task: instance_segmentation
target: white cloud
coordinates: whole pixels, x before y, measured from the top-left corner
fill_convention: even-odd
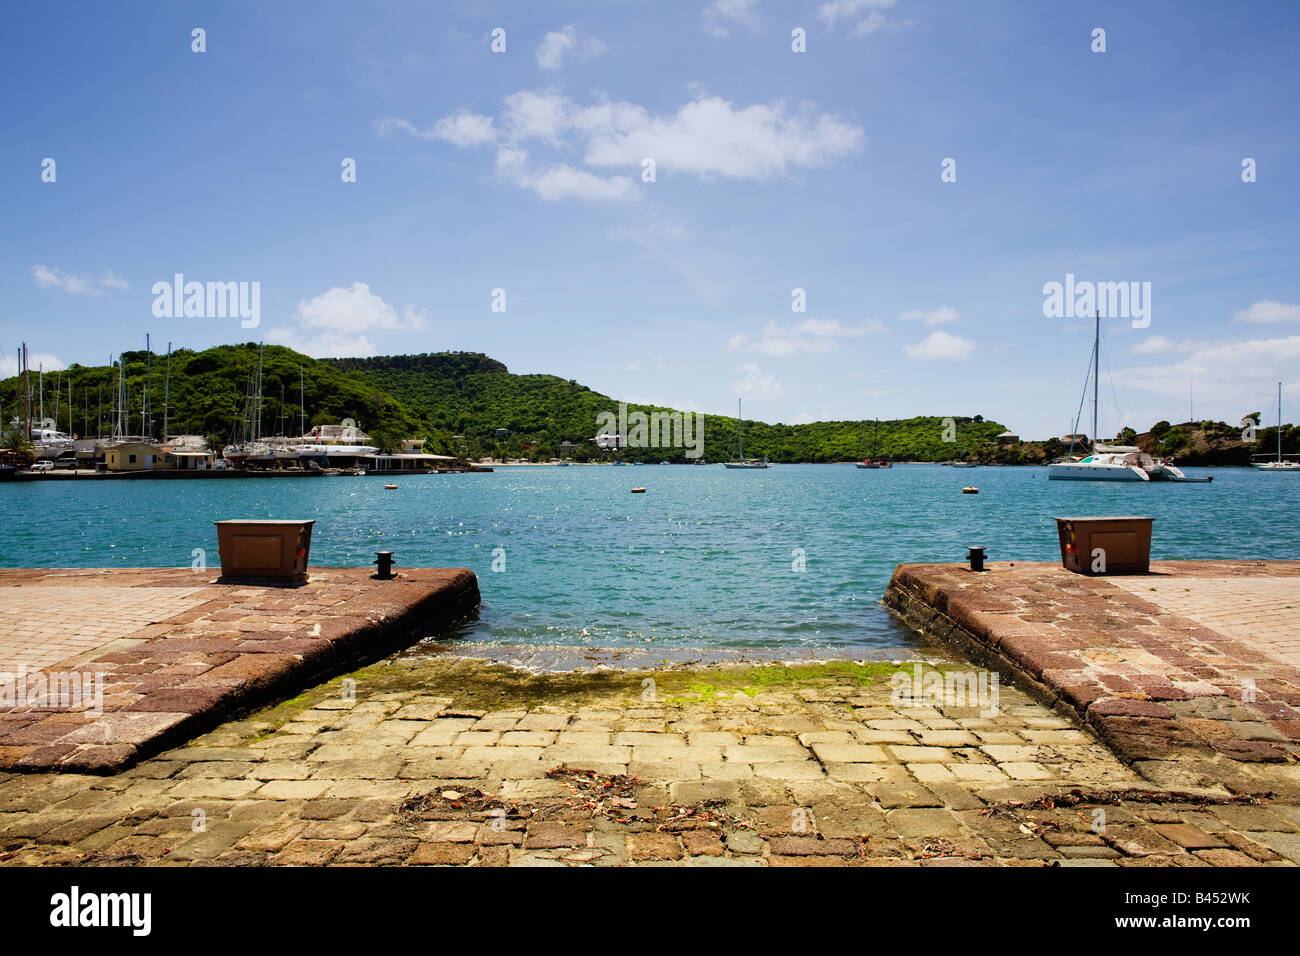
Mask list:
[[[571,126],[572,105],[568,99],[558,93],[523,90],[505,96],[502,121],[514,143],[532,139],[540,139],[556,146],[562,145],[562,136]]]
[[[641,198],[632,179],[624,176],[605,177],[565,164],[556,164],[544,167],[529,166],[527,151],[511,148],[504,148],[498,151],[497,170],[520,187],[530,189],[544,201],[553,202],[568,198],[575,198],[590,201],[627,201]]]
[[[853,33],[856,36],[864,36],[874,32],[884,27],[887,23],[886,18],[878,11],[872,11],[869,16],[857,23],[854,28]]]
[[[760,180],[787,173],[791,167],[822,167],[860,151],[865,140],[863,131],[831,114],[791,113],[781,101],[738,108],[718,96],[702,97],[680,107],[672,117],[652,117],[640,108],[623,104],[607,118],[582,111],[582,118],[597,120],[580,129],[587,142],[586,163],[597,166],[637,166],[645,156],[654,159],[658,168],[685,172],[706,178],[713,176]]]
[[[727,37],[735,27],[740,26],[753,31],[757,30],[759,23],[758,0],[711,0],[702,12],[702,28],[708,34],[717,37]]]
[[[910,321],[922,321],[927,327],[957,321],[960,317],[960,313],[954,308],[947,306],[941,306],[933,310],[928,311],[922,310],[908,310],[899,315],[900,319]]]
[[[335,358],[368,357],[378,354],[375,345],[365,336],[351,336],[335,332],[324,332],[310,335],[297,327],[282,327],[270,331],[267,336],[267,342],[288,347],[303,354],[316,358]]]
[[[919,343],[904,347],[904,352],[911,358],[925,360],[942,360],[949,359],[958,360],[966,358],[974,348],[974,343],[964,338],[940,331],[935,331]]]
[[[1300,334],[1287,337],[1229,343],[1215,343],[1197,347],[1178,362],[1169,365],[1138,367],[1111,373],[1115,383],[1126,389],[1149,391],[1176,400],[1180,409],[1185,407],[1190,382],[1194,384],[1197,406],[1207,406],[1234,425],[1241,414],[1269,405],[1277,381],[1295,380],[1297,363],[1300,359]]]
[[[562,67],[565,59],[571,54],[576,54],[580,60],[588,60],[605,52],[606,48],[602,41],[594,37],[581,39],[577,37],[574,26],[570,24],[561,30],[547,33],[536,51],[536,58],[539,67],[544,70],[557,70]]]
[[[833,29],[839,20],[857,20],[853,33],[859,36],[868,34],[886,25],[886,20],[879,9],[891,7],[895,0],[829,0],[818,7],[818,17],[824,22],[828,29]],[[862,17],[863,12],[871,10],[867,16]]]
[[[396,129],[421,139],[430,140],[443,140],[459,147],[482,145],[493,142],[498,138],[491,117],[480,115],[463,109],[437,121],[432,128],[421,130],[405,119],[385,119],[378,122],[377,127],[381,135],[386,135]]]
[[[1288,304],[1276,301],[1267,300],[1255,302],[1246,309],[1236,312],[1232,317],[1233,321],[1240,322],[1263,323],[1276,323],[1300,321],[1300,305]]]
[[[732,383],[732,390],[742,398],[761,399],[778,397],[784,393],[784,386],[773,376],[763,372],[756,364],[747,363],[737,366],[737,370],[743,375]]]
[[[521,186],[555,198],[571,196],[593,199],[622,200],[632,197],[635,180],[622,176],[606,177],[578,165],[599,169],[614,167],[641,172],[643,159],[654,159],[657,171],[682,172],[703,178],[722,177],[757,180],[788,174],[792,169],[822,167],[860,151],[866,139],[862,129],[831,114],[788,110],[782,101],[739,107],[719,97],[699,96],[670,115],[656,116],[635,103],[601,101],[585,107],[555,91],[520,90],[505,97],[498,120],[461,110],[424,131],[399,118],[377,123],[380,133],[399,130],[424,139],[440,139],[462,146],[498,143],[497,172]],[[557,150],[561,156],[530,164],[527,150],[535,140]]]
[[[1176,342],[1160,335],[1151,335],[1131,348],[1130,352],[1134,354],[1154,354],[1171,351],[1176,347]]]
[[[804,354],[825,354],[833,352],[840,346],[839,339],[846,337],[855,337],[881,330],[880,322],[871,319],[861,327],[846,326],[838,320],[809,318],[803,320],[788,329],[770,320],[764,328],[762,335],[756,339],[744,333],[733,336],[728,343],[730,350],[753,351],[776,357]]]
[[[130,289],[130,284],[110,269],[98,280],[90,276],[67,273],[57,268],[43,265],[34,265],[32,269],[33,279],[40,288],[57,288],[74,295],[91,296],[102,295],[105,288],[120,290]]]
[[[39,368],[47,372],[64,370],[66,366],[57,356],[47,353],[36,353],[28,352],[28,366],[35,373]],[[11,354],[5,353],[0,355],[0,378],[12,377],[19,373],[17,350]]]
[[[269,331],[267,338],[272,343],[285,345],[315,357],[342,357],[375,355],[375,346],[364,332],[420,329],[426,325],[426,312],[408,304],[400,315],[394,307],[372,292],[366,283],[356,282],[349,287],[334,287],[311,299],[300,300],[291,324]]]
[[[351,287],[334,287],[316,297],[299,301],[295,319],[300,325],[346,332],[377,330],[417,329],[425,326],[424,312],[408,305],[400,316],[395,308],[371,291],[367,284],[355,281]]]

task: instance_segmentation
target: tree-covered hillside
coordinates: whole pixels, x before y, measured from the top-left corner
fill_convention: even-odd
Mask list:
[[[464,436],[455,443],[467,447],[470,456],[555,457],[563,453],[580,461],[608,457],[589,441],[597,432],[600,413],[618,414],[618,400],[595,392],[577,382],[548,375],[514,375],[498,362],[473,352],[328,360],[400,399],[445,434]],[[848,421],[790,425],[745,421],[744,448],[746,457],[767,457],[774,462],[818,462],[856,460],[869,455],[897,460],[943,460],[995,454],[995,437],[1004,426],[975,417],[954,416],[951,429],[945,419],[934,417],[882,422]],[[737,453],[737,424],[733,417],[706,415],[704,457],[712,462],[734,458]],[[626,448],[621,455],[628,460],[687,461],[684,448]],[[628,411],[669,411],[661,407],[638,405]],[[578,446],[568,452],[560,447],[566,440]],[[507,429],[507,436],[497,439],[496,429]]]
[[[523,457],[542,461],[559,455],[582,461],[611,458],[592,443],[601,413],[618,415],[619,401],[553,375],[513,375],[499,362],[477,353],[448,353],[354,359],[315,360],[284,347],[268,346],[263,350],[261,434],[299,434],[299,372],[302,368],[306,426],[353,419],[386,450],[395,449],[403,438],[424,438],[430,451],[472,457]],[[162,435],[165,398],[169,433],[202,434],[217,446],[243,435],[258,361],[258,345],[249,343],[194,351],[180,348],[171,354],[169,385],[166,355],[125,352],[127,433]],[[745,421],[745,457],[767,457],[776,462],[854,461],[868,455],[896,460],[995,459],[1011,463],[1023,460],[1016,448],[995,444],[1002,425],[975,417],[954,416],[950,421],[936,417],[880,422],[848,421],[790,425]],[[69,429],[68,385],[72,387],[71,432],[91,436],[111,434],[115,412],[116,366],[74,367],[45,375],[45,415]],[[736,457],[736,420],[730,417],[705,415],[704,458],[716,462]],[[687,461],[686,448],[623,448],[624,459]],[[0,411],[6,422],[17,414],[20,390],[17,377],[0,382]],[[145,390],[151,380],[151,425],[141,425]],[[657,406],[633,406],[630,411],[671,411]],[[33,415],[36,411],[36,377],[33,373]]]

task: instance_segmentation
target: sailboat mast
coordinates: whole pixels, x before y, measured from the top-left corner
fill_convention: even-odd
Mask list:
[[[262,417],[262,346],[259,342],[256,402],[256,417],[255,429],[253,440],[257,440],[261,437]]]
[[[168,346],[165,377],[164,400],[164,422],[162,438],[165,441],[167,437],[169,413],[169,392],[171,342],[169,341]]]
[[[1099,373],[1099,308],[1095,313],[1094,365],[1093,380],[1093,411],[1092,434],[1094,450],[1098,440],[1098,395]]]
[[[1282,460],[1282,440],[1281,438],[1282,416],[1281,408],[1282,404],[1282,383],[1278,382],[1278,420],[1277,443],[1277,459],[1280,464]]]
[[[738,430],[739,456],[738,460],[744,462],[743,447],[743,420],[741,399],[738,399]]]
[[[23,372],[23,408],[24,434],[29,440],[31,436],[30,415],[31,410],[30,389],[30,370],[28,362],[28,355],[25,341],[22,346],[22,355],[21,364]]]
[[[144,397],[142,404],[142,430],[147,429],[146,437],[151,439],[153,435],[152,431],[151,400],[151,354],[150,337],[147,332],[146,337],[146,381]]]
[[[303,366],[300,364],[300,424],[299,435],[305,435],[305,396],[303,374]]]

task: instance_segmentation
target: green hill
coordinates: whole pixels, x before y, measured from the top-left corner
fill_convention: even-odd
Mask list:
[[[544,460],[561,455],[564,440],[577,446],[564,453],[578,462],[609,457],[591,442],[600,413],[618,413],[618,400],[554,375],[514,375],[501,363],[478,353],[445,353],[353,359],[315,360],[284,347],[266,346],[263,352],[262,434],[299,434],[299,372],[302,368],[306,425],[332,423],[351,417],[385,449],[394,449],[403,438],[425,438],[429,451],[473,457],[522,457]],[[935,416],[882,422],[845,421],[790,425],[745,421],[745,455],[780,462],[854,461],[867,455],[898,460],[941,460],[976,457],[1013,463],[1027,459],[1017,447],[998,447],[994,438],[1004,426],[975,417],[954,416],[951,422]],[[167,414],[169,433],[202,434],[217,446],[239,437],[248,412],[250,387],[258,366],[256,343],[172,352]],[[45,414],[68,429],[68,386],[72,389],[72,431],[86,436],[111,432],[117,368],[76,366],[45,376]],[[167,358],[154,353],[148,368],[144,351],[124,352],[130,433],[140,434],[144,391],[151,377],[153,434],[161,434]],[[713,462],[736,456],[736,419],[706,415],[704,457]],[[622,453],[627,460],[687,460],[684,448],[627,448]],[[0,402],[6,422],[17,413],[20,391],[17,377],[0,382]],[[1026,446],[1029,460],[1041,458],[1042,448]],[[671,411],[658,406],[634,406],[632,411]]]
[[[444,433],[462,435],[471,455],[554,458],[566,440],[579,446],[571,452],[575,460],[596,460],[606,456],[588,441],[597,431],[597,416],[604,412],[618,414],[618,400],[595,392],[577,382],[548,375],[516,375],[488,357],[473,352],[326,360],[394,395]],[[974,417],[954,417],[955,441],[945,443],[945,420],[934,416],[878,423],[859,421],[823,422],[794,426],[745,420],[745,457],[766,457],[776,462],[816,462],[857,460],[869,454],[899,460],[944,460],[990,453],[1003,426]],[[704,457],[713,462],[736,457],[736,418],[706,414]],[[687,461],[683,448],[627,448],[622,453],[627,460]],[[661,406],[636,405],[628,411],[672,411]],[[494,431],[506,428],[509,436],[497,441]]]

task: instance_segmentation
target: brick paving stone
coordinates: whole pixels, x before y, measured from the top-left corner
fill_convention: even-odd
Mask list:
[[[1255,832],[1250,835],[1253,841],[1262,844],[1293,863],[1300,864],[1300,835],[1292,833]]]
[[[948,809],[923,809],[901,808],[890,811],[887,816],[890,826],[902,836],[937,838],[960,836],[963,832],[958,819]]]
[[[586,846],[588,841],[586,831],[561,823],[537,823],[529,826],[524,846],[528,849],[545,849]]]
[[[407,861],[409,865],[463,865],[469,862],[475,853],[474,845],[462,843],[421,843],[410,856]]]
[[[818,759],[824,763],[860,763],[887,762],[889,758],[883,747],[856,743],[829,743],[815,742],[810,746]]]
[[[709,830],[688,830],[681,834],[683,844],[688,855],[721,856],[726,852],[718,832]]]
[[[339,841],[318,841],[294,840],[272,858],[272,862],[283,865],[318,866],[327,864],[333,860],[346,844]]]
[[[786,837],[774,837],[768,842],[772,855],[789,856],[824,856],[853,857],[859,855],[859,844],[854,840],[843,838],[820,839],[810,836],[790,836]]]
[[[1181,823],[1173,824],[1156,824],[1155,829],[1164,838],[1186,849],[1193,850],[1200,849],[1221,848],[1226,845],[1216,837],[1201,830],[1189,824]]]
[[[679,860],[682,855],[682,850],[676,838],[671,833],[653,832],[629,834],[627,838],[628,852],[632,860]]]
[[[917,808],[940,807],[944,804],[933,792],[922,786],[886,783],[870,785],[866,788],[869,794],[877,800],[881,806],[888,809],[899,808]]]
[[[941,747],[891,745],[888,749],[893,758],[902,762],[911,763],[936,762],[944,763],[951,762],[954,758],[950,751]]]
[[[478,850],[477,857],[478,865],[490,867],[504,867],[509,865],[510,859],[510,850],[504,846],[483,846]]]

